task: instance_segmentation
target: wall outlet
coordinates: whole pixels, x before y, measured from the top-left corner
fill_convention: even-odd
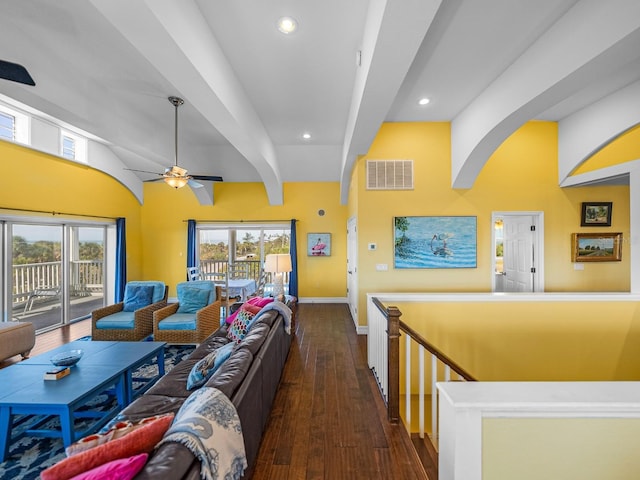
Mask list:
[[[386,264],[376,264],[376,271],[388,271],[388,265]]]
[[[574,270],[584,270],[584,264],[582,263],[574,263]]]

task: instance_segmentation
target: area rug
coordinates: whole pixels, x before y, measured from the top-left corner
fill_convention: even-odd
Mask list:
[[[5,462],[0,463],[0,479],[25,480],[37,479],[41,471],[57,462],[65,457],[62,439],[24,436],[18,440],[11,443],[8,457]],[[165,369],[168,373],[177,363],[189,356],[194,349],[194,346],[186,345],[168,345],[165,349]],[[112,400],[105,394],[97,397],[90,402],[91,407],[96,408],[108,406]],[[133,376],[147,376],[154,368],[157,373],[157,365],[143,365]],[[54,427],[59,424],[57,419],[49,421],[48,427]],[[18,433],[23,426],[19,425],[13,429]]]

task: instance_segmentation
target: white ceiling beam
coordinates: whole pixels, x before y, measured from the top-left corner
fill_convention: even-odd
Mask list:
[[[264,126],[199,9],[193,0],[160,0],[131,2],[126,0],[91,0],[94,5],[120,32],[178,91],[167,94],[179,94],[191,103],[214,128],[256,168],[264,184],[270,203],[276,205],[283,205],[283,187],[273,144]],[[140,29],[139,18],[145,18],[145,27]]]
[[[625,60],[632,61],[637,58],[640,33],[637,20],[640,16],[640,3],[635,0],[610,0],[606,2],[590,1],[579,2],[562,17],[480,95],[461,112],[452,122],[452,187],[457,188],[471,188],[483,166],[494,151],[503,141],[525,122],[551,107],[564,98],[608,74]]]
[[[559,183],[561,184],[584,162],[597,152],[630,129],[640,124],[640,108],[629,108],[630,105],[640,106],[640,81],[634,83],[563,119],[559,122],[558,165]]]
[[[361,66],[357,71],[343,146],[340,179],[341,203],[347,204],[353,167],[359,155],[366,154],[391,106],[442,0],[372,0],[369,5],[368,16],[363,37],[361,56]]]

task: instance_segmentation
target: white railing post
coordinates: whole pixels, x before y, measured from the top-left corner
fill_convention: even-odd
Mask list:
[[[410,433],[411,429],[411,422],[412,418],[411,411],[411,337],[405,334],[405,405],[405,418],[407,429]]]
[[[438,393],[437,391],[438,359],[433,353],[431,356],[432,363],[431,376],[431,384],[432,406],[431,410],[432,432],[432,438],[437,438],[438,421],[437,417],[438,413]]]
[[[420,344],[418,349],[419,355],[419,434],[420,438],[424,438],[425,430],[425,378],[424,380],[425,372],[424,358],[425,356],[425,348]]]

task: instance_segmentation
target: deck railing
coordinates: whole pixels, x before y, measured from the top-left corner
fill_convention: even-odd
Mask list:
[[[12,296],[14,304],[26,302],[30,294],[37,289],[54,289],[62,287],[62,262],[48,262],[14,265],[12,271]],[[104,262],[88,260],[86,261],[75,261],[71,263],[70,281],[72,293],[80,293],[89,292],[102,293],[104,281]]]
[[[209,273],[223,273],[227,272],[228,266],[228,262],[225,260],[200,260],[200,270],[205,277]],[[261,264],[260,260],[237,260],[234,265],[241,266],[248,265],[248,272],[249,278],[254,279],[257,283],[259,279],[261,271]],[[289,273],[283,273],[283,282],[285,285],[289,283]],[[272,274],[267,272],[267,283],[273,283]]]

